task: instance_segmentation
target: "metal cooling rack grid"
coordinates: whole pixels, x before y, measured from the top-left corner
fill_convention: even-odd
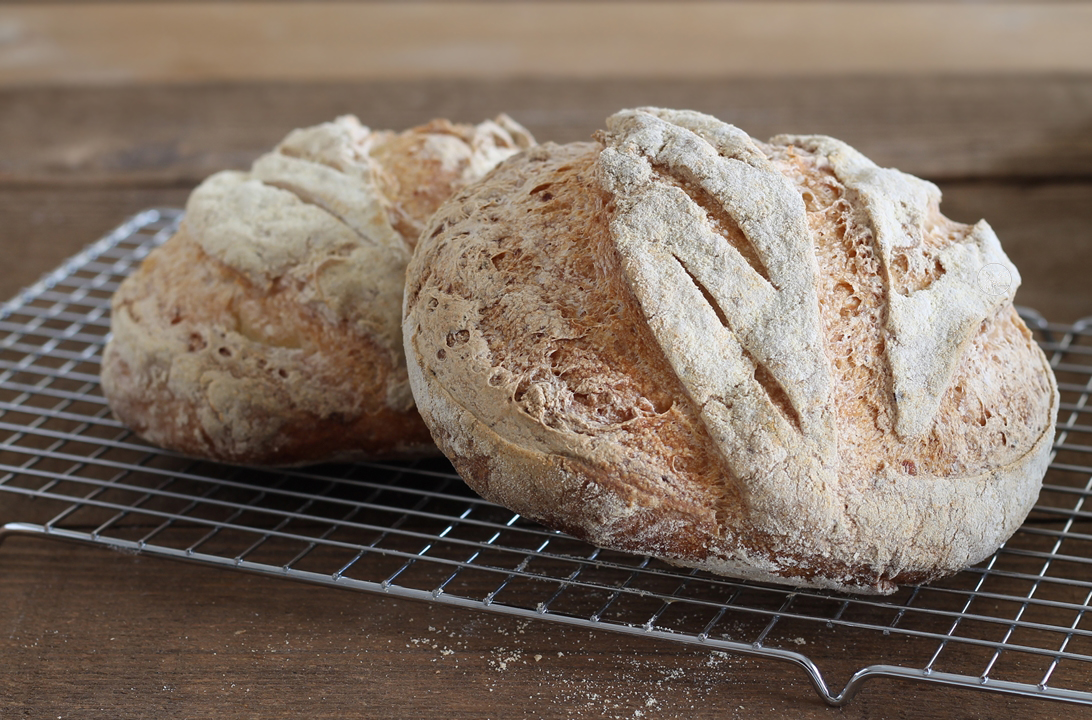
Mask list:
[[[364,464],[270,472],[190,460],[148,447],[112,418],[98,387],[98,362],[109,324],[109,298],[118,283],[154,246],[170,237],[182,214],[175,209],[142,212],[0,309],[0,515],[19,518],[0,529],[0,537],[18,533],[83,542],[351,589],[372,591],[600,629],[644,635],[720,650],[780,659],[803,668],[825,702],[844,705],[870,677],[897,677],[1092,705],[1092,504],[1085,505],[1092,491],[1092,323],[1058,327],[1025,313],[1056,370],[1062,394],[1056,454],[1039,503],[1021,530],[994,556],[974,568],[929,586],[905,587],[888,598],[849,596],[735,581],[589,546],[531,523],[470,493],[446,463]],[[849,677],[826,680],[805,649],[854,655],[861,669]]]

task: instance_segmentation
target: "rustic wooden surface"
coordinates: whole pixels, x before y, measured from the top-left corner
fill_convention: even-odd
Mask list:
[[[562,2],[355,2],[311,0],[304,2],[66,2],[64,13],[46,3],[24,3],[3,9],[0,28],[0,83],[85,82],[172,82],[197,77],[218,81],[341,79],[502,78],[541,76],[589,79],[603,77],[652,78],[858,74],[1037,72],[1092,72],[1092,56],[1086,50],[1092,7],[1080,2],[899,2],[895,3],[738,0],[731,2]]]
[[[802,672],[778,662],[717,654],[675,644],[309,585],[33,538],[10,537],[0,547],[0,718],[295,717],[324,718],[1011,718],[1092,717],[1092,710],[973,691],[873,680],[844,710],[821,704]],[[718,115],[761,137],[779,132],[821,132],[844,138],[881,163],[923,175],[942,186],[945,212],[962,222],[987,218],[1025,278],[1017,300],[1063,322],[1092,314],[1092,75],[1086,73],[925,75],[901,72],[891,76],[622,78],[363,79],[291,82],[176,76],[152,84],[0,83],[0,295],[8,297],[141,208],[182,205],[191,188],[216,169],[245,166],[291,129],[352,112],[374,127],[402,128],[440,115],[469,122],[506,111],[544,140],[583,140],[619,107],[648,104],[695,108]],[[881,637],[862,640],[855,656],[819,642],[805,648],[837,685],[859,667],[858,657],[906,659],[911,649]],[[28,506],[0,497],[0,522],[21,519]],[[0,22],[0,66],[11,51]]]
[[[463,718],[470,720],[522,718],[755,718],[940,719],[1092,717],[1090,710],[975,691],[882,680],[869,683],[847,708],[833,709],[821,703],[800,670],[776,662],[685,648],[679,645],[380,596],[373,596],[31,538],[10,538],[0,548],[0,631],[0,717],[138,719],[153,717],[218,718]],[[851,656],[833,657],[821,645],[803,648],[842,682],[859,666]],[[900,643],[892,641],[887,656],[899,660]]]
[[[1060,708],[1046,703],[907,683],[873,682],[843,711],[821,706],[799,672],[774,663],[666,643],[390,598],[328,589],[44,540],[9,538],[0,557],[0,607],[9,608],[0,642],[5,661],[0,678],[0,710],[4,717],[133,717],[298,717],[633,718],[720,717],[979,718],[1055,717]],[[839,644],[842,630],[805,632],[791,647],[808,653],[838,685],[867,659],[920,664],[935,646],[921,647],[900,636]],[[1065,708],[1066,717],[1090,717],[1086,710]],[[945,669],[959,669],[959,657],[942,660]]]

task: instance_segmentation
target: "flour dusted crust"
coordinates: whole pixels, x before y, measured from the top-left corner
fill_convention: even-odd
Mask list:
[[[739,577],[861,592],[890,593],[898,583],[929,581],[985,558],[1016,530],[1035,500],[1048,461],[1058,400],[1051,368],[1011,305],[1020,278],[987,224],[956,224],[939,213],[940,192],[930,183],[875,165],[844,143],[820,136],[779,136],[764,144],[708,115],[643,108],[615,114],[596,143],[540,146],[512,159],[444,205],[434,216],[408,269],[403,328],[411,383],[420,410],[441,448],[475,490],[515,511],[599,544]]]
[[[405,266],[427,216],[456,189],[482,176],[501,160],[534,143],[525,130],[505,116],[473,126],[439,120],[405,132],[373,131],[351,116],[292,132],[271,152],[259,158],[248,172],[221,172],[209,178],[191,194],[179,233],[149,255],[135,274],[122,283],[112,301],[112,337],[105,350],[102,369],[103,390],[117,418],[150,442],[194,456],[239,464],[282,465],[367,458],[409,456],[436,451],[417,413],[407,381],[400,331]]]

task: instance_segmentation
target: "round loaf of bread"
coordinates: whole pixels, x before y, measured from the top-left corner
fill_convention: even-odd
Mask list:
[[[249,172],[224,172],[211,176],[190,195],[181,229],[120,285],[112,300],[112,336],[103,352],[102,387],[115,416],[149,442],[192,456],[239,464],[285,465],[435,453],[435,446],[416,411],[407,378],[400,331],[405,266],[428,215],[455,190],[484,175],[501,160],[534,143],[528,132],[505,116],[472,127],[441,120],[401,133],[372,131],[350,116],[292,133],[274,150],[258,159]]]
[[[929,581],[984,559],[1015,531],[1033,505],[1049,460],[1058,396],[1050,366],[1011,304],[1020,278],[985,221],[969,227],[941,216],[936,186],[873,163],[843,142],[820,136],[778,136],[765,144],[714,118],[694,112],[642,108],[614,114],[595,143],[537,146],[515,157],[441,206],[426,229],[408,269],[403,329],[411,383],[420,410],[440,447],[474,490],[518,513],[596,544],[741,578],[870,593],[891,593],[897,584]]]

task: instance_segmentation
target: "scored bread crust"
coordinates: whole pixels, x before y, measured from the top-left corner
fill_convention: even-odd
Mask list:
[[[120,285],[112,300],[111,337],[104,352],[101,377],[105,396],[117,418],[150,442],[192,456],[239,464],[281,465],[432,454],[436,448],[416,411],[407,379],[400,330],[404,270],[425,219],[451,192],[482,176],[503,159],[534,143],[527,131],[505,116],[473,126],[438,120],[405,132],[373,131],[347,115],[329,123],[293,131],[273,151],[257,159],[249,172],[224,172],[211,176],[191,194],[181,228]]]
[[[841,142],[811,135],[756,142],[731,126],[699,113],[646,109],[616,114],[598,143],[540,146],[509,160],[490,176],[453,197],[434,215],[408,268],[403,330],[413,395],[438,444],[473,489],[523,515],[601,545],[743,578],[887,594],[899,583],[927,581],[978,562],[1014,532],[1033,504],[1049,459],[1058,394],[1048,363],[1010,304],[1019,278],[986,223],[964,226],[939,215],[939,191],[929,183],[876,166]]]

